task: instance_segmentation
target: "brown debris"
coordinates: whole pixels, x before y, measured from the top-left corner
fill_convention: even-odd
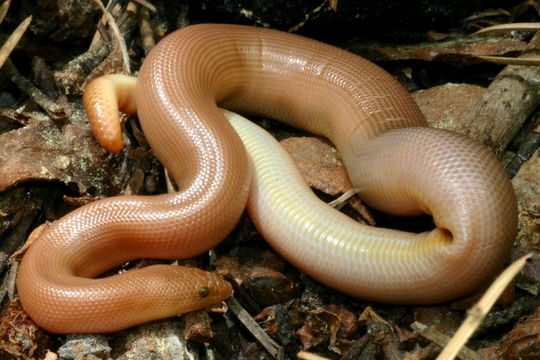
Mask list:
[[[498,358],[502,360],[525,359],[536,359],[540,358],[540,307],[537,307],[535,313],[522,319],[521,323],[512,330],[512,331],[505,335],[497,351],[499,357]]]
[[[18,301],[12,301],[8,307],[6,314],[0,320],[0,358],[7,358],[11,357],[21,359],[40,359],[50,345],[50,340],[46,334],[26,315]]]
[[[367,331],[373,341],[388,360],[394,360],[402,359],[403,355],[398,346],[398,339],[391,325],[376,313],[369,305],[362,313],[359,318],[360,322],[365,324],[368,330]]]
[[[0,241],[0,273],[5,274],[3,281],[0,285],[0,304],[6,297],[10,300],[14,299],[16,273],[18,268],[18,263],[9,256],[24,243],[27,235],[34,225],[39,213],[42,209],[44,192],[38,188],[26,189],[22,187],[18,187],[0,194],[0,208],[2,213],[0,215],[0,233],[2,236],[2,241]],[[29,190],[33,196],[28,198]]]
[[[520,274],[516,279],[516,286],[521,289],[526,291],[534,296],[538,296],[540,293],[540,258],[534,257],[536,258],[531,259]],[[525,245],[521,247],[519,252],[515,252],[514,256],[519,256],[527,250],[527,248],[533,248],[530,243],[525,243]],[[533,240],[536,240],[538,236],[538,232],[537,230],[533,236]],[[530,229],[525,229],[525,231],[520,231],[521,237]],[[531,239],[525,239],[522,237],[518,239],[524,242]]]
[[[350,348],[352,340],[357,334],[359,327],[357,316],[344,308],[336,305],[330,305],[327,309],[318,307],[308,312],[303,321],[303,325],[296,332],[304,350],[309,350],[315,347],[323,345],[328,350],[338,354],[342,354]]]
[[[498,23],[511,21],[513,16],[510,12],[504,9],[490,9],[483,11],[479,12],[467,17],[463,21],[465,27],[471,30],[477,30],[487,26],[490,26]]]
[[[523,268],[533,256],[533,253],[529,253],[516,260],[511,264],[494,280],[478,302],[468,310],[467,316],[459,328],[445,346],[439,356],[439,360],[449,360],[454,359],[460,353],[462,354],[467,353],[465,345],[477,330],[482,322],[493,307],[496,301],[514,278]],[[471,353],[471,359],[480,358],[476,353]]]
[[[66,1],[50,2],[44,1],[28,2],[22,2],[21,5],[27,14],[34,14],[33,30],[39,33],[48,33],[47,38],[56,42],[61,42],[65,41],[71,44],[77,40],[85,38],[90,35],[95,23],[97,11],[97,7],[91,1],[83,0],[75,0],[71,1]],[[53,33],[49,33],[49,29],[55,29]]]
[[[253,299],[261,306],[267,306],[280,303],[284,303],[290,300],[297,292],[297,286],[285,276],[282,274],[265,267],[253,266],[245,276],[245,280],[244,284]]]
[[[255,321],[236,299],[233,295],[227,302],[228,305],[231,311],[235,316],[244,326],[260,343],[270,354],[274,358],[278,360],[284,360],[284,348],[267,335],[267,334]]]
[[[13,83],[16,84],[19,89],[28,95],[54,120],[59,121],[65,120],[66,114],[65,109],[59,104],[52,100],[39,89],[33,85],[34,84],[20,74],[12,62],[9,60],[5,63],[4,68]]]
[[[326,141],[320,138],[312,137],[292,137],[279,142],[291,155],[304,178],[309,185],[330,195],[335,195],[346,192],[352,187],[340,156],[336,149]]]
[[[537,125],[534,130],[527,134],[519,144],[514,156],[508,162],[505,167],[508,174],[512,178],[516,175],[521,167],[532,158],[536,151],[540,146],[540,118],[536,118],[535,124]]]
[[[498,155],[502,154],[524,123],[535,109],[540,101],[540,93],[537,89],[536,81],[540,76],[540,68],[510,65],[497,75],[496,79],[492,82],[478,103],[467,113],[463,122],[457,130],[468,135],[489,147]],[[526,51],[535,51],[540,48],[540,31],[532,39],[527,47]]]
[[[282,273],[283,269],[283,262],[277,259],[274,254],[265,251],[260,253],[255,250],[247,257],[248,261],[242,262],[237,258],[233,258],[224,256],[214,262],[218,268],[218,272],[227,277],[237,286],[236,290],[242,292],[237,294],[242,300],[255,304],[252,310],[260,311],[260,308],[280,303],[285,303],[296,296],[299,288],[297,283],[292,281]]]
[[[527,249],[540,249],[540,179],[538,175],[540,172],[540,158],[537,151],[535,156],[530,160],[523,164],[514,179],[512,180],[518,201],[519,211],[519,219],[520,225],[517,240],[520,245]]]
[[[48,223],[44,223],[35,228],[30,234],[27,239],[23,246],[16,251],[10,257],[15,259],[20,260],[24,254],[30,247],[40,236],[44,230],[46,230],[49,225]]]
[[[305,324],[296,332],[304,350],[308,350],[319,345],[324,344],[328,349],[341,355],[340,349],[336,345],[337,332],[340,328],[341,322],[340,318],[334,313],[324,309],[319,308],[308,313],[306,317]]]
[[[85,359],[92,360],[105,359],[110,357],[111,350],[106,337],[102,335],[82,334],[73,334],[67,336],[66,342],[58,349],[58,354],[61,359],[72,360]]]
[[[110,12],[105,13],[88,51],[78,56],[72,60],[61,70],[56,72],[54,76],[58,83],[63,88],[63,93],[77,95],[81,95],[85,83],[96,77],[110,73],[121,72],[130,73],[129,66],[130,62],[127,56],[127,51],[124,38],[121,34],[126,33],[133,30],[136,19],[133,11],[122,11],[120,6],[117,5],[112,11],[119,16],[118,21],[114,20],[111,22],[112,26],[110,32],[105,27]],[[134,6],[131,2],[130,9]]]
[[[142,45],[144,50],[146,56],[155,45],[154,33],[151,27],[150,15],[150,10],[144,7],[141,11],[141,19],[139,29],[141,35],[142,41]]]
[[[97,146],[91,136],[87,126],[82,127],[74,123],[66,125],[62,131],[47,117],[36,113],[26,115],[28,123],[25,127],[0,135],[0,156],[3,160],[0,164],[0,171],[3,175],[0,179],[0,191],[4,191],[18,184],[33,180],[60,181],[67,185],[76,183],[81,193],[85,193],[92,189],[97,190],[97,194],[109,194],[114,185],[108,181],[109,177],[105,170],[107,166],[100,161],[101,150]],[[76,116],[85,116],[79,112]]]
[[[412,95],[415,100],[424,114],[430,126],[452,130],[460,128],[465,115],[468,110],[476,104],[486,89],[476,85],[447,83],[447,84],[436,86],[423,91],[416,92]]]
[[[373,61],[379,62],[383,61],[412,60],[434,61],[448,63],[460,67],[481,63],[482,61],[475,57],[481,55],[504,55],[524,51],[527,47],[527,43],[521,40],[513,39],[498,39],[464,36],[466,37],[458,37],[451,40],[418,44],[407,46],[387,46],[375,45],[355,44],[347,48],[348,50],[363,56]]]
[[[184,339],[193,341],[203,343],[210,340],[214,335],[211,328],[211,320],[208,312],[203,310],[204,311],[196,311],[186,314],[185,318]]]
[[[433,307],[429,306],[423,307],[413,307],[415,321],[426,325],[444,334],[450,335],[456,331],[462,320],[462,313],[455,311],[448,311],[448,307],[437,306]]]
[[[0,23],[2,23],[5,18],[6,14],[7,15],[9,8],[11,4],[11,0],[5,0],[0,7]]]
[[[444,334],[433,327],[430,327],[418,322],[416,322],[410,325],[417,332],[439,346],[439,349],[444,348],[446,344],[450,341],[451,337]],[[460,350],[460,358],[467,360],[482,360],[478,354],[472,350],[466,347]]]
[[[186,340],[184,338],[183,333],[177,322],[173,321],[159,321],[150,323],[128,330],[122,338],[121,345],[116,347],[120,350],[120,354],[115,357],[116,360],[143,359],[180,359],[192,357],[194,353],[188,347]]]
[[[358,322],[357,315],[350,311],[340,306],[333,304],[331,304],[328,309],[332,313],[340,320],[340,324],[337,335],[341,338],[346,339],[353,339],[354,336],[356,336],[359,330],[359,326]]]

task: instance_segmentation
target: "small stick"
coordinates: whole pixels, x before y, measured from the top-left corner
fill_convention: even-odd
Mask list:
[[[129,57],[125,40],[121,34],[119,29],[114,18],[107,10],[102,4],[101,0],[93,0],[100,8],[106,17],[113,34],[114,34],[119,50],[122,56],[123,64],[123,69],[125,74],[131,74],[130,63]]]
[[[519,57],[519,58],[499,56],[487,56],[477,55],[476,58],[486,61],[498,64],[508,65],[531,66],[540,66],[540,57]]]
[[[139,30],[141,35],[142,41],[142,46],[145,52],[146,56],[155,45],[154,35],[152,27],[150,23],[150,12],[147,8],[142,8],[140,12],[140,19]]]
[[[503,24],[487,27],[476,32],[472,34],[474,35],[490,33],[499,32],[522,31],[536,31],[540,30],[540,23],[506,23],[508,24]]]
[[[275,342],[257,323],[232,295],[226,302],[232,312],[237,318],[250,332],[270,354],[274,358],[278,360],[284,360],[284,348]]]
[[[57,120],[62,120],[65,116],[64,108],[53,101],[30,81],[20,74],[11,60],[7,59],[5,65],[5,69],[11,81],[22,91],[31,97],[39,106],[43,108],[52,119]]]
[[[337,11],[338,0],[328,0],[329,6],[329,7],[333,9],[331,10]]]
[[[97,50],[100,45],[101,47],[101,43],[103,39],[102,35],[100,31],[100,26],[104,26],[105,25],[107,20],[105,14],[103,14],[98,22],[98,24],[96,32],[95,32],[90,45],[89,47],[89,51],[93,52]],[[106,7],[108,11],[112,5],[113,1],[109,1]]]
[[[134,20],[138,11],[139,7],[137,3],[133,1],[129,1],[123,13],[119,14],[116,18],[117,25],[121,32],[127,31],[127,29],[131,30],[133,27]]]
[[[131,0],[141,5],[154,13],[158,12],[157,11],[157,8],[151,3],[149,1],[143,0]]]
[[[422,323],[418,322],[415,322],[410,325],[412,329],[441,348],[448,344],[451,339],[450,337],[439,331]],[[482,360],[482,357],[480,356],[474,351],[467,347],[463,347],[458,354],[458,358],[466,360]]]
[[[19,25],[6,41],[0,50],[0,68],[1,68],[25,32],[30,23],[32,19],[32,16],[29,16],[19,24]]]
[[[472,34],[474,35],[492,33],[516,31],[536,31],[540,30],[540,23],[507,23],[509,24],[504,24],[487,27],[476,32]],[[487,61],[499,64],[510,65],[535,66],[540,66],[540,59],[536,58],[531,58],[523,57],[517,58],[498,56],[475,56],[478,58]]]
[[[492,284],[475,306],[469,310],[467,317],[450,341],[439,355],[436,360],[453,360],[460,350],[473,334],[503,291],[524,266],[534,253],[530,253],[517,260],[501,273],[497,279]]]
[[[11,0],[6,0],[0,7],[0,24],[2,23],[9,9],[11,2]]]
[[[297,357],[300,359],[305,360],[329,360],[328,358],[317,355],[309,352],[301,351],[297,353]]]
[[[353,196],[356,194],[357,190],[353,188],[347,191],[341,195],[339,197],[328,203],[329,206],[339,209]]]

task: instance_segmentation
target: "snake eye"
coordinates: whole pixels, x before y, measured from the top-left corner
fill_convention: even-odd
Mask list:
[[[210,292],[210,289],[207,287],[201,287],[199,290],[199,294],[200,298],[204,298],[208,296]]]

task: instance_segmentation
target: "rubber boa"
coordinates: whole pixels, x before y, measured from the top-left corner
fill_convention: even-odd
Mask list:
[[[296,35],[266,29],[233,25],[204,24],[186,27],[165,37],[151,52],[141,68],[137,84],[113,75],[90,83],[85,92],[84,101],[99,142],[107,149],[118,152],[122,145],[117,109],[137,113],[150,146],[180,187],[179,193],[147,197],[143,196],[116,197],[98,201],[73,211],[49,227],[23,258],[16,283],[24,310],[42,327],[53,332],[108,332],[207,306],[230,296],[231,286],[217,274],[165,265],[152,266],[110,277],[95,279],[100,273],[135,258],[175,259],[196,256],[215,246],[232,230],[247,204],[250,216],[265,239],[290,262],[327,286],[357,297],[380,302],[406,304],[428,304],[461,297],[481,288],[499,270],[509,254],[516,233],[517,209],[513,188],[497,159],[484,147],[463,136],[429,127],[413,99],[389,74],[367,60],[343,50]],[[270,117],[330,139],[339,150],[352,181],[363,200],[374,207],[398,215],[432,214],[436,229],[418,234],[361,225],[315,200],[294,169],[264,135],[246,141],[246,133],[262,134],[246,124],[233,129],[217,106],[237,111]],[[248,198],[250,175],[254,176]]]

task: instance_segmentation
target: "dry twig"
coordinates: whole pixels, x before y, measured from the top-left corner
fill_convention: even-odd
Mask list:
[[[433,328],[419,322],[415,322],[411,324],[411,328],[422,336],[436,344],[441,348],[443,348],[450,342],[451,338],[443,333]],[[482,360],[482,358],[474,351],[466,347],[464,347],[459,350],[459,352],[457,356],[461,359],[466,360]]]
[[[510,23],[506,24],[503,24],[487,27],[476,32],[472,35],[484,34],[489,33],[503,33],[513,31],[536,31],[540,30],[540,23]]]
[[[51,99],[39,89],[29,80],[21,75],[11,60],[7,59],[5,66],[5,70],[12,82],[22,91],[32,98],[39,106],[43,108],[52,119],[57,120],[63,120],[66,116],[64,108]]]
[[[232,295],[227,302],[228,307],[237,318],[250,332],[270,354],[274,358],[278,360],[284,360],[284,348],[278,344],[271,338],[268,335],[256,322],[246,310],[241,305]]]
[[[132,0],[135,2],[141,5],[149,10],[154,13],[157,13],[157,9],[151,2],[144,0]]]
[[[329,7],[333,9],[331,10],[337,11],[338,0],[328,0],[329,6]]]
[[[461,349],[476,330],[491,308],[504,290],[512,280],[519,272],[530,258],[534,255],[530,253],[517,260],[501,273],[497,279],[492,284],[475,306],[469,310],[467,317],[450,341],[437,358],[437,360],[450,360],[454,359]]]
[[[305,360],[329,360],[328,358],[324,357],[308,352],[304,351],[301,351],[297,353],[297,357],[300,359]]]
[[[142,40],[142,46],[147,56],[150,51],[155,45],[154,35],[150,21],[150,12],[147,8],[140,9],[140,25],[139,27]]]
[[[540,58],[536,57],[526,58],[528,57],[520,57],[516,58],[512,57],[496,56],[485,56],[477,55],[476,58],[486,61],[498,64],[507,65],[531,66],[540,66]]]
[[[0,68],[1,68],[23,35],[24,34],[32,19],[32,15],[23,20],[19,25],[6,41],[0,50]]]
[[[115,41],[112,43],[117,45],[122,57],[123,63],[123,70],[125,74],[131,74],[130,61],[125,41],[120,31],[114,18],[106,8],[105,8],[100,0],[93,0],[100,8],[106,17],[109,24],[111,30],[114,35]]]
[[[0,7],[0,23],[2,23],[9,9],[11,2],[11,0],[6,0]]]
[[[357,189],[352,188],[341,195],[337,198],[328,203],[328,205],[337,209],[338,209],[342,208],[349,199],[357,193]]]

